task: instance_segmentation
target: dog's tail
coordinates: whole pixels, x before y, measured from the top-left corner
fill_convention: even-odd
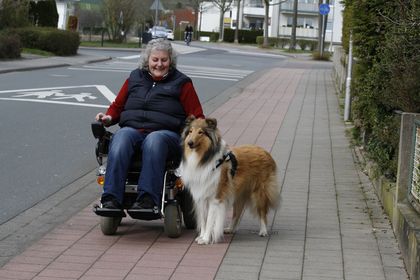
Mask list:
[[[280,189],[275,171],[267,178],[266,185],[266,197],[268,202],[269,208],[273,209],[275,210],[280,204],[281,199],[280,194]]]

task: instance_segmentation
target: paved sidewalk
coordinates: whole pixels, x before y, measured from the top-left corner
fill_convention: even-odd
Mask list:
[[[12,60],[0,60],[0,74],[5,73],[19,71],[27,71],[39,69],[66,66],[77,65],[98,62],[112,59],[110,57],[94,56],[90,56],[79,54],[75,56],[64,57],[60,56],[55,56],[47,58],[34,55],[26,54],[22,54],[22,59]]]
[[[0,279],[34,279],[38,280],[67,279],[128,279],[236,279],[327,280],[331,279],[362,280],[399,280],[408,279],[392,229],[368,180],[359,170],[345,133],[345,126],[341,117],[332,79],[331,63],[304,61],[290,59],[279,67],[251,77],[252,83],[244,84],[240,92],[230,93],[225,102],[209,115],[217,118],[224,138],[230,145],[249,143],[254,143],[270,150],[278,165],[278,175],[282,189],[282,203],[278,210],[270,213],[269,222],[270,237],[258,237],[258,221],[245,212],[235,235],[226,235],[223,243],[205,246],[194,244],[195,231],[185,230],[179,239],[168,239],[163,232],[163,223],[159,221],[150,222],[125,219],[115,236],[103,236],[99,228],[99,218],[92,213],[90,206],[50,232],[22,253],[0,268]]]

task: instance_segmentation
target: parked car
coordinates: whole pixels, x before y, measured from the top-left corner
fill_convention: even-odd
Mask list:
[[[170,29],[166,29],[167,37],[165,37],[169,40],[173,41],[174,39],[174,34],[172,30]]]
[[[167,32],[165,27],[161,26],[155,26],[150,29],[149,30],[152,36],[152,39],[161,38],[167,38]]]

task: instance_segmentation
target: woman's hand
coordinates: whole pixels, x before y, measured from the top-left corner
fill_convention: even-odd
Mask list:
[[[105,115],[105,114],[101,112],[97,114],[95,118],[97,121],[101,121],[104,125],[108,125],[111,124],[112,118],[110,115]]]

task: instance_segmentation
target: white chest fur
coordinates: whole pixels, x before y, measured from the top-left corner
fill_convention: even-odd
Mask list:
[[[203,165],[199,165],[200,159],[196,152],[192,152],[185,160],[183,160],[180,166],[180,170],[182,179],[185,185],[190,191],[194,199],[197,200],[206,199],[214,196],[220,179],[221,169],[216,167],[216,162],[219,157],[219,155],[214,156],[212,160],[210,160],[208,164]]]

